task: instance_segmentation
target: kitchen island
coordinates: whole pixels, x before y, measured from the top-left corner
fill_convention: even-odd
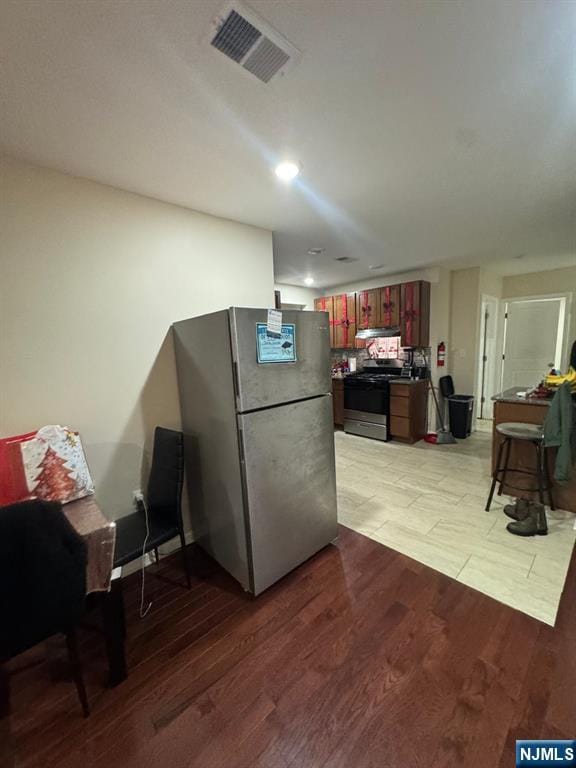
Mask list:
[[[519,397],[518,393],[525,391],[517,386],[494,396],[493,425],[492,468],[494,469],[500,443],[503,439],[496,430],[497,425],[504,422],[516,422],[543,425],[551,400],[532,397]],[[555,507],[576,513],[576,469],[567,485],[561,485],[553,480],[552,491]],[[534,470],[536,458],[533,445],[527,442],[513,441],[508,468],[516,469]],[[537,479],[521,474],[512,474],[508,477],[512,483],[522,488],[534,487]],[[547,449],[550,477],[553,478],[556,449]],[[515,496],[529,495],[526,491],[515,490],[504,484],[503,494]],[[532,493],[533,498],[537,498],[537,493]]]

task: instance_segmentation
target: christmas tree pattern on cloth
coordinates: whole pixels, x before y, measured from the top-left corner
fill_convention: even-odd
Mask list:
[[[23,467],[29,495],[65,503],[81,498],[94,493],[94,487],[83,451],[79,434],[71,429],[57,425],[48,425],[38,430],[33,438],[20,443]]]
[[[76,484],[70,473],[70,470],[66,467],[65,461],[49,446],[39,466],[40,472],[36,479],[36,483],[33,491],[34,495],[43,500],[58,501],[66,499],[73,494],[76,488]]]

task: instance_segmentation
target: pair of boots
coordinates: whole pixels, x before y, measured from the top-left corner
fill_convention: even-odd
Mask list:
[[[514,504],[509,504],[504,507],[504,513],[514,521],[507,524],[507,530],[514,535],[523,536],[547,535],[548,531],[545,509],[543,504],[528,499],[518,498]]]

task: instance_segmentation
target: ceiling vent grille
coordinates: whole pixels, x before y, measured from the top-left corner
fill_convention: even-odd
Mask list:
[[[210,44],[229,58],[266,84],[277,74],[285,71],[300,58],[300,52],[252,11],[236,2],[229,6],[214,20]]]
[[[262,36],[258,29],[251,24],[236,11],[232,10],[210,43],[216,48],[234,61],[239,62],[245,57],[252,48],[257,40]]]

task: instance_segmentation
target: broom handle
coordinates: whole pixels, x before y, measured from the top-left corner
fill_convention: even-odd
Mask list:
[[[430,388],[434,401],[439,421],[441,425],[441,429],[444,433],[445,429],[444,420],[440,410],[439,404],[432,380],[432,374],[431,367],[427,358],[423,352],[423,356],[429,372],[429,380],[428,378]]]

